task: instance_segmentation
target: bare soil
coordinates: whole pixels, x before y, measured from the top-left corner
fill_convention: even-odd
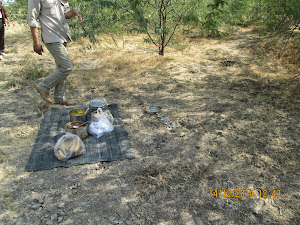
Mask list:
[[[299,65],[280,61],[270,55],[261,58],[260,39],[250,28],[239,29],[228,37],[218,40],[213,39],[176,37],[181,42],[167,48],[165,57],[158,56],[157,51],[151,44],[143,43],[143,35],[130,35],[118,40],[117,46],[109,37],[102,37],[98,45],[90,49],[86,38],[71,43],[68,48],[74,67],[72,74],[68,77],[68,97],[80,105],[87,104],[92,99],[98,98],[118,104],[123,121],[128,132],[136,159],[112,162],[107,162],[34,172],[24,171],[45,111],[56,106],[44,102],[35,90],[38,79],[33,79],[25,70],[37,65],[48,73],[54,70],[54,63],[48,51],[42,56],[33,53],[29,28],[19,25],[12,25],[6,32],[6,47],[9,55],[0,61],[0,126],[0,224],[6,225],[75,224],[159,224],[163,225],[190,224],[300,224],[299,142],[300,126]],[[171,133],[159,118],[144,112],[148,102],[160,106],[162,112],[180,128]],[[260,192],[266,190],[266,197],[260,196]],[[244,197],[236,192],[244,189]],[[214,190],[218,190],[218,195],[214,197]],[[274,189],[277,196],[271,196]]]

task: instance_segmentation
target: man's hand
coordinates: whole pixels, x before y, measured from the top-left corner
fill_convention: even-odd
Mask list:
[[[33,47],[34,51],[35,52],[40,55],[42,55],[42,54],[44,51],[42,45],[38,43],[39,44],[35,43],[34,43]]]
[[[10,26],[10,21],[8,17],[6,20],[5,26]]]
[[[35,52],[40,55],[42,55],[43,51],[44,53],[42,45],[40,43],[38,37],[38,29],[35,27],[30,27],[31,29],[32,36],[33,42],[33,46],[34,52]]]
[[[72,9],[65,14],[67,15],[65,15],[67,19],[74,18],[74,17],[78,17],[78,18],[80,21],[81,23],[83,20],[81,13],[76,9],[74,8]]]
[[[72,9],[73,13],[73,17],[76,17],[77,16],[81,23],[83,20],[81,13],[76,9]]]

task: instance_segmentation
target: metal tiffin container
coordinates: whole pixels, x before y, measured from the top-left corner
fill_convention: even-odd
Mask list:
[[[97,111],[98,108],[105,109],[107,105],[107,102],[105,100],[99,99],[94,99],[90,101],[89,104],[89,113],[91,113]]]

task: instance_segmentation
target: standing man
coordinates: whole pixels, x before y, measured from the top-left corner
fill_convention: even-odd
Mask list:
[[[47,48],[55,60],[57,70],[45,78],[37,85],[36,89],[44,100],[52,104],[53,102],[49,94],[50,89],[55,88],[54,93],[54,103],[64,105],[74,105],[66,99],[66,79],[72,70],[72,64],[66,48],[66,44],[71,41],[71,37],[69,27],[66,20],[77,16],[81,22],[82,20],[82,14],[76,9],[70,9],[68,2],[70,0],[28,0],[28,5],[27,22],[31,29],[34,50],[37,54],[42,55],[43,49],[38,37],[38,20],[41,27],[41,38]]]
[[[4,52],[5,47],[4,46],[5,25],[9,25],[10,21],[9,22],[9,17],[7,11],[4,6],[2,2],[2,0],[0,0],[0,60],[4,57],[2,56],[6,56],[6,54]]]

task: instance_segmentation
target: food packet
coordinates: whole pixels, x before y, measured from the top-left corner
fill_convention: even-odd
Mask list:
[[[91,120],[92,122],[96,122],[99,121],[100,117],[101,117],[100,110],[95,111],[97,112],[92,112],[91,115]],[[102,110],[102,112],[107,119],[108,119],[111,124],[113,124],[114,120],[114,119],[110,111],[108,110]]]
[[[113,131],[114,129],[113,125],[110,122],[105,116],[101,108],[98,108],[97,110],[97,114],[99,119],[96,120],[91,122],[88,128],[89,133],[93,135],[94,137],[99,138],[104,135],[109,133]]]
[[[72,134],[68,132],[59,139],[54,147],[54,154],[57,159],[61,161],[66,161],[71,158],[77,156],[79,156],[85,153],[86,151],[86,149],[81,139],[78,135]]]

